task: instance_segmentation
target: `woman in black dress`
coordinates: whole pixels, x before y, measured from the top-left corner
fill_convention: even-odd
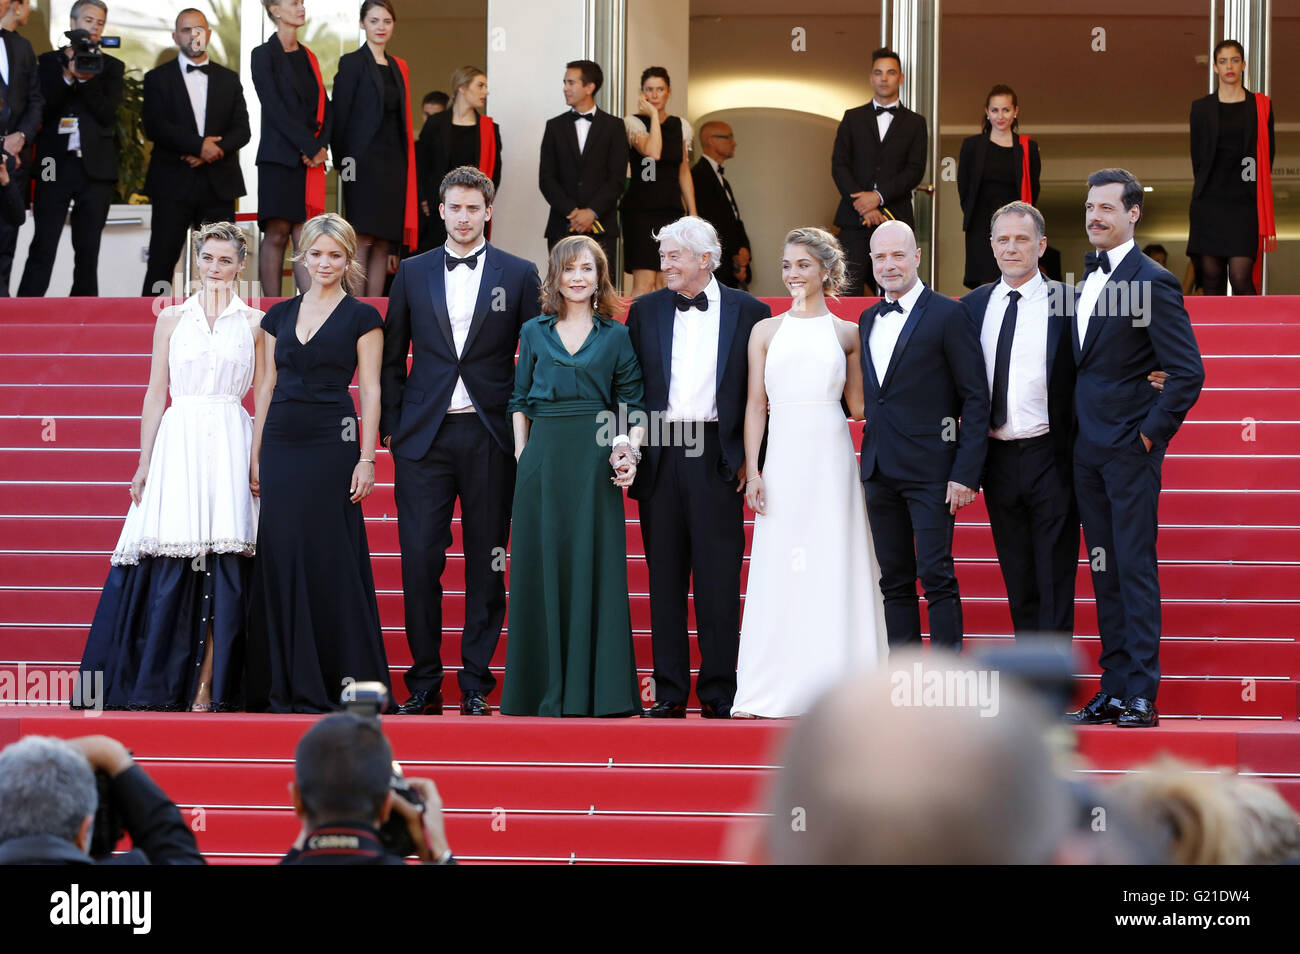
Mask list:
[[[466,66],[453,73],[451,79],[453,94],[448,108],[429,117],[422,128],[420,139],[423,167],[419,173],[421,208],[430,219],[420,244],[421,251],[441,245],[447,238],[437,206],[441,181],[452,169],[466,165],[479,169],[499,188],[501,177],[501,138],[499,126],[485,112],[488,94],[486,74],[476,67]],[[486,234],[490,238],[490,222]]]
[[[409,93],[409,71],[404,61],[385,52],[396,20],[392,0],[362,0],[361,24],[367,38],[362,48],[341,56],[333,87],[335,136],[332,145],[335,165],[339,170],[347,217],[357,234],[359,260],[365,279],[353,292],[371,297],[381,297],[390,267],[395,270],[398,246],[404,242],[413,250],[416,246],[414,165]]]
[[[256,160],[258,168],[258,218],[263,234],[259,258],[259,272],[264,296],[279,297],[282,293],[282,271],[286,248],[291,236],[297,253],[302,223],[324,211],[327,149],[332,129],[332,113],[315,55],[297,40],[297,31],[306,21],[303,0],[261,0],[277,31],[263,44],[253,49],[251,56],[252,77],[261,105],[261,132]],[[307,270],[295,264],[294,273],[299,290],[308,288]]]
[[[694,191],[689,162],[689,149],[692,137],[691,127],[684,118],[669,115],[666,108],[671,94],[669,75],[663,67],[649,67],[641,75],[641,93],[636,114],[625,119],[629,142],[630,179],[620,207],[624,247],[624,268],[633,275],[633,297],[664,287],[655,232],[686,214],[697,215]]]
[[[1190,115],[1190,138],[1194,180],[1187,254],[1198,263],[1204,295],[1225,295],[1230,280],[1234,296],[1259,294],[1257,264],[1261,250],[1272,251],[1276,246],[1270,171],[1275,152],[1273,114],[1267,97],[1244,89],[1244,50],[1236,40],[1224,40],[1215,47],[1212,65],[1218,81],[1218,91],[1193,102]],[[1266,116],[1268,162],[1261,159],[1260,115]]]
[[[361,503],[374,487],[383,333],[379,312],[345,293],[346,280],[357,275],[355,232],[340,215],[324,214],[304,224],[300,258],[310,273],[311,286],[304,295],[273,305],[262,322],[267,341],[262,381],[257,396],[249,486],[262,502],[250,603],[247,699],[250,711],[319,712],[338,708],[347,681],[389,681]],[[362,404],[359,421],[348,389],[355,372]]]
[[[958,165],[958,188],[966,238],[964,285],[971,289],[999,280],[1000,272],[990,244],[992,214],[1007,203],[1018,200],[1036,204],[1040,189],[1040,158],[1037,143],[1018,133],[1018,98],[1011,87],[999,83],[987,94],[982,133],[963,140]],[[1028,147],[1028,179],[1024,174]]]

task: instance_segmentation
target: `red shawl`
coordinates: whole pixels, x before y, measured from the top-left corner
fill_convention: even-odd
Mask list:
[[[410,95],[411,89],[408,66],[404,59],[394,56],[392,58],[401,73],[405,89],[404,113],[406,125],[407,159],[404,210],[403,243],[413,252],[418,246],[418,228],[416,186],[416,171]]]
[[[307,168],[305,204],[306,218],[310,219],[324,212],[326,188],[325,165]],[[310,62],[318,87],[315,135],[319,135],[323,127],[326,105],[325,87],[317,58],[305,44],[299,44]]]
[[[1030,160],[1029,137],[1017,135],[1021,147],[1022,157],[1020,192],[1020,200],[1028,204],[1033,204],[1032,183],[1030,169]]]
[[[1265,94],[1254,92],[1257,114],[1256,173],[1256,195],[1259,242],[1253,272],[1254,283],[1257,290],[1262,293],[1262,265],[1264,252],[1276,252],[1277,242],[1271,176],[1270,143],[1268,124],[1271,106],[1269,98]]]
[[[478,167],[489,179],[493,179],[497,163],[496,140],[493,121],[488,115],[482,115],[479,120],[480,146]]]

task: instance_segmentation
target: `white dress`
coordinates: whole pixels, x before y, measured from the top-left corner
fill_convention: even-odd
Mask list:
[[[878,570],[871,542],[864,497],[850,431],[840,403],[846,377],[846,358],[830,314],[800,319],[784,314],[767,350],[764,381],[770,405],[768,448],[763,468],[766,514],[756,516],[739,651],[738,687],[732,710],[774,719],[805,713],[823,690],[853,671],[878,665],[886,656],[886,634]]]
[[[263,315],[235,296],[210,329],[197,294],[171,309],[181,314],[170,339],[168,359],[171,402],[160,421],[141,502],[131,505],[111,560],[114,565],[137,565],[141,556],[193,557],[203,553],[254,555],[259,507],[248,486],[253,423],[241,403],[253,380],[255,351],[250,315]]]

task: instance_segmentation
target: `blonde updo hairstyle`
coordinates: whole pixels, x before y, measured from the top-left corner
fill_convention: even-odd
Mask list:
[[[847,287],[847,267],[843,250],[836,237],[826,230],[815,227],[804,227],[791,230],[785,238],[783,246],[796,245],[806,248],[818,262],[825,274],[823,279],[822,290],[824,295],[834,298]]]
[[[273,13],[271,8],[279,3],[279,0],[262,0],[265,11],[272,24],[278,27],[279,22],[275,14]]]
[[[292,260],[296,263],[306,266],[308,252],[314,243],[323,236],[333,239],[342,249],[347,259],[347,264],[343,278],[344,288],[348,290],[359,288],[365,276],[364,270],[357,260],[357,242],[355,230],[343,217],[335,213],[324,213],[309,220],[303,225],[296,253]]]
[[[192,242],[194,254],[196,258],[200,255],[203,247],[208,241],[221,241],[228,242],[235,247],[239,263],[242,266],[247,256],[247,237],[242,228],[231,222],[215,222],[202,225],[194,235]]]
[[[463,66],[455,71],[451,76],[450,81],[452,90],[451,99],[448,109],[454,111],[455,103],[461,89],[470,85],[478,77],[487,75],[484,70],[473,66]]]

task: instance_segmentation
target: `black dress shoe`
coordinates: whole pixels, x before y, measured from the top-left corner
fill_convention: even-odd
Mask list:
[[[712,702],[703,702],[701,706],[701,717],[711,719],[730,719],[731,715],[732,707],[731,703],[723,702],[714,703]]]
[[[652,718],[686,718],[686,713],[685,705],[681,703],[674,703],[666,701],[655,702],[651,708],[645,710],[645,716]]]
[[[1128,699],[1124,704],[1124,708],[1115,723],[1120,727],[1155,727],[1159,725],[1158,713],[1154,704],[1151,700],[1136,696]]]
[[[440,689],[427,689],[415,692],[405,703],[397,707],[396,712],[403,715],[416,714],[434,714],[441,715],[443,711],[443,697]]]
[[[1065,721],[1070,724],[1085,725],[1115,724],[1124,708],[1123,701],[1102,691],[1096,694],[1087,704],[1080,709],[1066,714]]]
[[[461,695],[460,710],[461,715],[486,716],[491,715],[491,708],[482,693],[477,691],[471,691]]]

